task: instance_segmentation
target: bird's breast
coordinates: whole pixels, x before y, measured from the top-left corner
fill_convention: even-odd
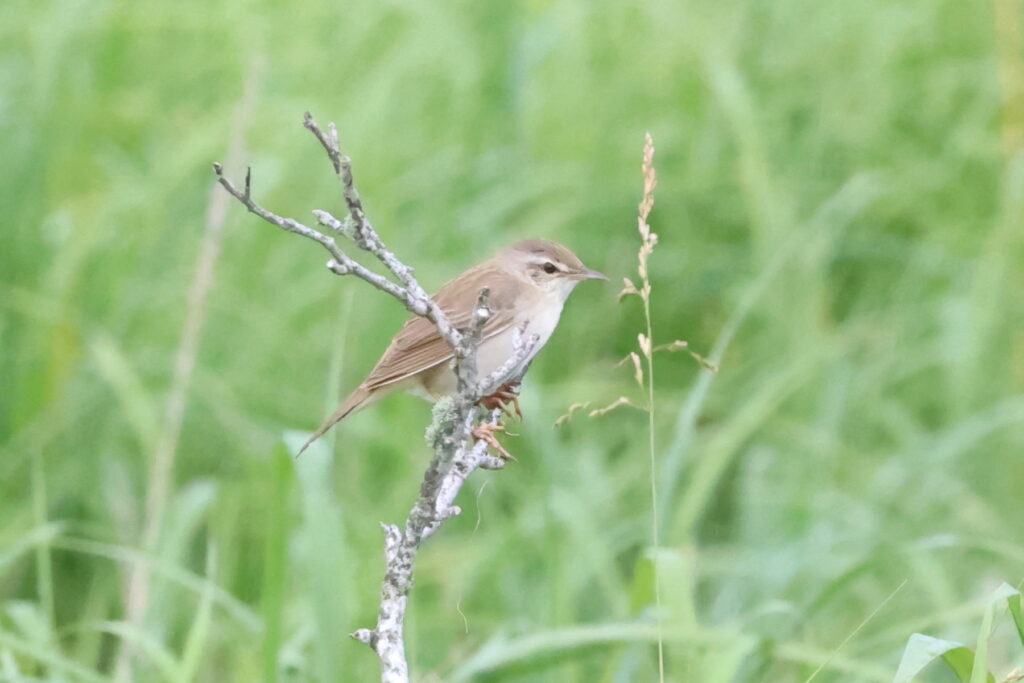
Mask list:
[[[520,328],[526,323],[525,336],[526,340],[533,335],[537,335],[537,341],[526,358],[506,377],[497,382],[495,388],[506,380],[519,375],[549,339],[558,324],[562,309],[561,302],[550,300],[522,312],[518,315],[516,324],[483,342],[478,351],[478,372],[481,377],[486,377],[504,365],[515,353],[516,340],[520,335]]]
[[[520,328],[526,323],[525,338],[536,335],[537,341],[530,353],[507,377],[501,378],[486,391],[491,392],[507,380],[520,375],[535,355],[546,343],[558,324],[562,309],[561,301],[556,300],[552,297],[538,302],[535,306],[527,307],[518,313],[514,324],[483,341],[477,350],[477,366],[478,376],[482,379],[487,377],[503,366],[514,355],[516,340],[520,334]],[[456,380],[450,363],[444,363],[425,374],[423,381],[425,390],[435,398],[456,392]]]

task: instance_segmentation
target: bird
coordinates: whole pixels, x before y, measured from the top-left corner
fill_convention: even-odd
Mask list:
[[[432,298],[458,330],[469,325],[482,288],[489,289],[488,307],[492,313],[483,326],[477,353],[477,370],[480,377],[488,378],[513,356],[518,336],[536,336],[536,341],[522,363],[486,390],[485,394],[502,389],[501,397],[509,396],[505,383],[512,380],[518,381],[536,354],[546,343],[558,324],[564,303],[578,283],[590,279],[608,280],[607,276],[586,266],[570,249],[556,242],[540,239],[526,239],[502,248],[490,258],[470,268],[442,286]],[[456,393],[457,383],[452,361],[454,354],[450,346],[439,334],[433,323],[421,316],[411,316],[401,327],[369,374],[341,403],[299,450],[300,454],[312,443],[344,418],[390,393],[401,390],[434,401]]]

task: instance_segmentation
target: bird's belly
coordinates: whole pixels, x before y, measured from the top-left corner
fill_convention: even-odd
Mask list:
[[[483,341],[477,349],[477,367],[478,377],[482,380],[492,374],[508,361],[514,354],[519,325],[515,325]],[[507,380],[520,374],[526,366],[549,339],[557,324],[561,313],[561,307],[552,307],[551,311],[541,313],[529,322],[524,336],[537,335],[537,342],[528,356],[506,377],[501,378],[492,386],[487,388],[485,393],[490,393]],[[436,398],[455,393],[457,385],[451,362],[446,362],[425,373],[423,384],[428,393]]]

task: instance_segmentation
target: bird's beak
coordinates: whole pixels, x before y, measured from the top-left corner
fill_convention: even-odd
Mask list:
[[[580,271],[578,272],[577,276],[580,280],[593,279],[608,280],[608,277],[604,274],[598,271],[585,267]]]

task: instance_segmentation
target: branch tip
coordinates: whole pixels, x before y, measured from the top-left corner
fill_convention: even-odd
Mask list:
[[[373,637],[373,633],[370,629],[362,628],[349,634],[351,638],[361,642],[372,647]]]
[[[341,156],[336,129],[332,121],[328,125],[328,133],[326,134],[315,121],[310,113],[306,111],[303,124],[317,139],[327,154],[337,175],[342,175],[342,167],[347,167],[347,160],[343,161]]]
[[[446,520],[460,515],[462,511],[460,506],[456,505],[451,505],[446,509],[441,512],[438,516],[438,523]]]
[[[508,461],[508,460],[499,456],[493,456],[488,453],[483,453],[481,457],[479,466],[483,469],[490,470],[499,470],[504,469]]]
[[[400,543],[402,539],[402,534],[397,525],[389,524],[381,522],[381,527],[385,535],[385,541],[388,546],[394,546]]]
[[[353,271],[348,267],[334,259],[327,260],[326,266],[330,271],[337,275],[347,275]]]
[[[328,129],[331,143],[334,149],[340,151],[340,146],[338,133],[334,122],[332,121],[328,123]],[[343,157],[342,163],[347,163],[350,161],[347,157]]]

